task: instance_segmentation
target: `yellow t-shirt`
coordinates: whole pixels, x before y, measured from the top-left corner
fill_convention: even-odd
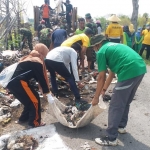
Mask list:
[[[89,38],[86,34],[82,33],[84,34],[75,35],[69,38],[60,45],[63,46],[71,47],[72,45],[73,44],[79,41],[83,42],[82,43],[82,46],[87,47],[88,47],[90,40],[89,42]]]
[[[150,45],[150,31],[149,31],[146,29],[142,31],[142,35],[144,36],[143,43],[142,41],[143,44]]]
[[[123,35],[123,29],[120,24],[116,23],[112,23],[107,27],[106,32],[106,33],[110,39],[112,37],[113,38],[117,38]]]

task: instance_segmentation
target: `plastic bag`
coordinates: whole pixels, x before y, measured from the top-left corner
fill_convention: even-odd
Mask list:
[[[15,71],[18,64],[19,63],[14,63],[16,64],[13,64],[3,70],[0,74],[0,85],[4,87],[5,88],[8,84]]]
[[[105,103],[103,101],[101,95],[99,98],[99,104],[95,106],[91,106],[77,123],[76,126],[73,126],[68,123],[66,119],[62,113],[63,112],[64,112],[67,106],[66,106],[60,102],[57,98],[54,97],[54,101],[53,103],[49,103],[49,108],[51,112],[49,113],[56,117],[59,122],[65,126],[72,128],[77,128],[82,127],[87,125],[93,120],[107,108]]]

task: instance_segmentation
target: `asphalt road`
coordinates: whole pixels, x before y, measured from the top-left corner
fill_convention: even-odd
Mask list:
[[[51,117],[46,115],[45,118],[47,123],[54,123],[55,126],[58,133],[62,139],[65,144],[72,150],[84,150],[84,149],[80,147],[85,144],[86,141],[91,146],[91,150],[150,150],[150,67],[147,67],[148,72],[145,76],[137,91],[135,98],[132,103],[130,109],[129,119],[127,127],[127,134],[122,135],[118,135],[119,145],[115,147],[108,146],[106,147],[98,145],[94,142],[94,139],[101,136],[105,135],[105,130],[107,127],[107,121],[108,109],[106,110],[101,114],[92,122],[88,125],[82,128],[76,129],[71,129],[67,127],[65,127],[59,123],[58,124],[57,120]]]

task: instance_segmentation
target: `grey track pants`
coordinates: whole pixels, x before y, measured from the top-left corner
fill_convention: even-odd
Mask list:
[[[118,134],[118,129],[119,127],[122,128],[126,127],[128,119],[128,116],[130,104],[132,101],[139,85],[141,82],[144,76],[145,75],[141,75],[139,76],[125,81],[119,82],[118,82],[113,90],[113,93],[112,98],[110,104],[108,115],[108,127],[106,131],[109,138],[109,140],[114,140],[117,138]]]

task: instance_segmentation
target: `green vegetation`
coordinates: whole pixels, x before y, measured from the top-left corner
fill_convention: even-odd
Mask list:
[[[144,13],[143,15],[139,15],[138,20],[138,27],[143,27],[143,25],[144,25],[148,22],[150,22],[149,15],[148,13]],[[129,17],[129,16],[124,15],[120,15],[118,16],[121,20],[120,24],[123,26],[128,25],[132,22],[131,21]],[[105,19],[108,19],[104,17],[98,17],[100,18],[95,18],[101,21],[101,23],[103,31],[105,31],[106,27],[106,26],[109,22]]]

